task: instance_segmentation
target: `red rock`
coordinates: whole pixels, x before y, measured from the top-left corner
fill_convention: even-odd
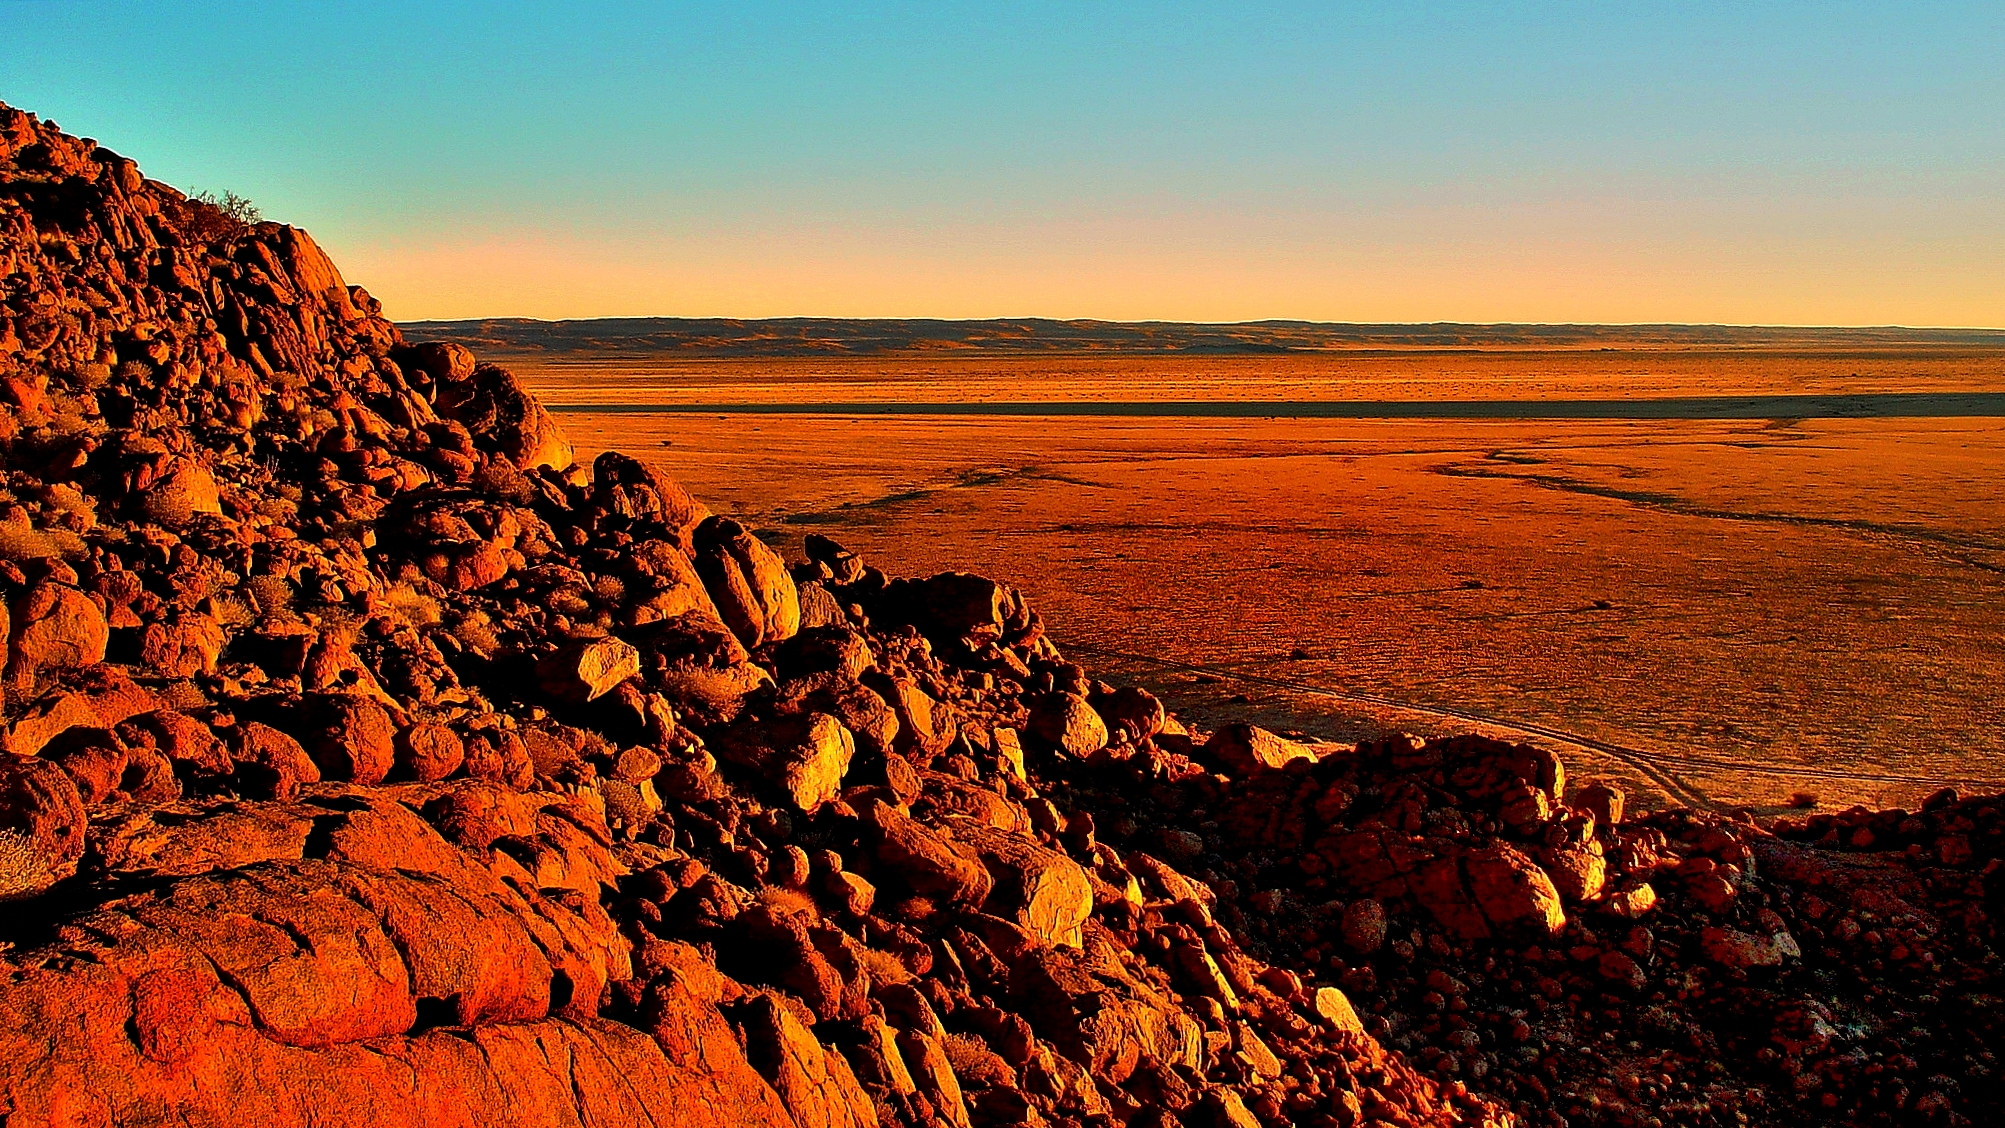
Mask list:
[[[133,715],[157,709],[161,703],[158,695],[134,683],[121,669],[100,666],[65,677],[69,684],[38,698],[14,718],[5,735],[6,749],[18,755],[33,755],[59,734],[73,727],[111,728]]]
[[[297,731],[303,746],[322,778],[364,784],[377,784],[387,777],[395,759],[396,728],[388,711],[372,699],[356,695],[335,693],[308,695],[296,710]]]
[[[1264,770],[1280,770],[1292,762],[1303,760],[1314,762],[1316,755],[1312,749],[1251,724],[1231,724],[1219,729],[1205,746],[1205,754],[1234,776],[1243,778]]]
[[[1792,938],[1786,942],[1781,937],[1756,935],[1735,929],[1714,926],[1703,929],[1700,938],[1700,949],[1706,960],[1733,969],[1768,968],[1780,966],[1796,946]]]
[[[75,784],[81,801],[86,807],[101,803],[119,790],[128,766],[128,750],[108,731],[101,729],[71,728],[42,749],[41,758],[62,768]]]
[[[785,794],[796,809],[811,813],[837,796],[856,749],[852,735],[835,718],[821,713],[809,713],[734,727],[719,742],[719,752],[728,761],[752,768]]]
[[[1318,987],[1315,992],[1313,1000],[1314,1012],[1331,1030],[1341,1035],[1360,1037],[1365,1035],[1364,1027],[1351,1003],[1341,990],[1333,987]]]
[[[1565,917],[1558,894],[1548,876],[1526,856],[1510,847],[1501,844],[1469,852],[1463,859],[1469,890],[1492,929],[1503,934],[1557,935],[1565,926]]]
[[[874,1128],[879,1123],[874,1106],[840,1053],[822,1045],[799,1019],[769,996],[759,995],[745,1005],[746,1057],[774,1089],[799,1128]]]
[[[545,468],[561,470],[572,465],[574,450],[561,427],[510,371],[493,365],[478,364],[464,378],[439,380],[436,405],[441,416],[464,424],[477,440],[490,446],[520,469]],[[457,374],[457,356],[449,371]]]
[[[223,627],[210,616],[196,612],[186,612],[171,621],[157,621],[146,625],[141,636],[141,662],[158,675],[173,678],[185,678],[213,672],[227,640]]]
[[[321,778],[318,767],[297,741],[276,729],[256,722],[248,722],[225,731],[237,786],[246,794],[261,798],[288,799],[296,795],[301,785],[318,782]]]
[[[719,613],[748,649],[790,638],[801,626],[797,588],[781,557],[735,521],[713,516],[703,521],[694,531],[695,565]]]
[[[423,783],[446,779],[459,771],[465,759],[464,741],[448,726],[433,722],[420,722],[398,733],[395,739],[395,765],[400,774]]]
[[[898,1033],[897,1042],[920,1091],[925,1094],[944,1122],[954,1128],[970,1128],[971,1120],[959,1081],[944,1049],[937,1040],[922,1031],[905,1030]]]
[[[949,709],[935,700],[909,678],[888,678],[876,681],[884,699],[894,711],[897,724],[893,732],[893,747],[900,754],[923,762],[946,751],[956,735],[957,726]]]
[[[197,515],[217,515],[223,513],[216,479],[207,467],[191,458],[169,458],[165,465],[155,472],[152,482],[136,500],[138,513],[143,519],[170,526],[184,525]]]
[[[1599,842],[1543,848],[1538,854],[1540,863],[1563,900],[1575,904],[1594,900],[1601,896],[1606,884],[1606,862]]]
[[[1575,805],[1593,814],[1599,826],[1613,828],[1622,822],[1625,811],[1625,794],[1622,789],[1611,784],[1597,782],[1583,787],[1576,792],[1573,801]]]
[[[1345,907],[1342,919],[1342,935],[1345,943],[1352,951],[1366,955],[1377,952],[1384,945],[1387,929],[1387,919],[1383,905],[1375,899],[1364,898],[1352,902]]]
[[[77,861],[83,853],[87,824],[83,801],[74,782],[59,766],[45,761],[0,753],[0,901],[35,894],[75,872]]]
[[[544,691],[561,700],[581,704],[603,696],[621,682],[640,673],[640,651],[620,639],[609,637],[572,642],[539,660],[536,669],[538,679]]]
[[[105,617],[99,605],[77,588],[46,580],[15,600],[9,610],[12,627],[7,674],[10,685],[31,686],[38,671],[88,666],[103,660],[109,636]]]
[[[988,910],[1014,921],[1042,942],[1077,948],[1083,943],[1082,926],[1093,910],[1093,889],[1084,870],[1066,855],[1040,846],[1023,835],[961,819],[954,829],[955,838],[973,848],[993,879],[993,889],[987,899]]]
[[[958,851],[948,838],[918,823],[881,801],[873,801],[862,817],[874,841],[875,860],[889,872],[897,875],[917,894],[955,903],[977,905],[986,900],[994,881],[982,863]]]
[[[155,710],[131,716],[118,724],[117,734],[129,746],[144,745],[153,747],[196,778],[217,780],[230,775],[233,764],[221,741],[207,725],[185,714],[171,710]]]
[[[1032,711],[1028,730],[1050,746],[1076,758],[1083,758],[1106,747],[1109,735],[1105,722],[1083,696],[1075,694],[1052,694],[1038,701]]]

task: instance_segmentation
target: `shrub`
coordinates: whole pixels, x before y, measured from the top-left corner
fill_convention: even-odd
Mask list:
[[[191,193],[181,201],[171,217],[179,231],[192,242],[213,243],[235,236],[251,226],[264,221],[260,209],[248,199],[228,190],[220,194],[198,190]]]

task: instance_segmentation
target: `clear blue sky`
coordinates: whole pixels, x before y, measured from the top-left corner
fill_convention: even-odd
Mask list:
[[[1022,316],[2005,324],[2005,4],[925,4],[191,4],[0,0],[0,97],[132,156],[156,179],[248,194],[273,217],[307,227],[398,316],[666,314]]]

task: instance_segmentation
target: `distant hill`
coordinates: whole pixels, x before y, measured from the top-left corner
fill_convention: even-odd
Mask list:
[[[1226,324],[1034,319],[965,320],[792,318],[746,320],[647,317],[546,321],[520,318],[406,322],[399,327],[411,341],[453,340],[486,352],[549,355],[664,355],[735,357],[955,353],[1019,354],[1112,353],[1239,355],[1365,350],[1587,349],[1604,348],[1807,350],[2005,350],[2005,329],[1814,328],[1683,325],[1351,324],[1276,320]]]

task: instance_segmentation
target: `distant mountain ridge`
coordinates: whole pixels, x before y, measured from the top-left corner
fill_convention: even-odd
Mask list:
[[[1666,348],[1864,350],[1897,349],[2005,350],[2005,329],[1821,328],[1701,325],[1472,324],[1326,323],[1284,320],[1231,323],[1129,322],[1027,318],[967,320],[800,318],[753,319],[621,317],[549,321],[521,318],[412,321],[399,325],[410,341],[456,341],[487,352],[596,355],[667,354],[728,357],[874,355],[941,353],[1037,354],[1108,353],[1242,355],[1371,350]]]

